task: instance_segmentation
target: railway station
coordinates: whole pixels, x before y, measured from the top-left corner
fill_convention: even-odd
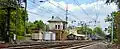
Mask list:
[[[120,30],[119,24],[120,26],[120,10],[119,12],[120,6],[120,1],[118,0],[0,0],[0,49],[120,49],[120,41],[119,34]]]

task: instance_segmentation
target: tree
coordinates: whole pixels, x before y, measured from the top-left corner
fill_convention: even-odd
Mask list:
[[[114,17],[114,37],[115,35],[114,39],[115,37],[118,41],[117,42],[119,45],[120,41],[120,32],[119,34],[120,30],[119,31],[120,27],[119,24],[120,26],[120,21],[119,23],[120,19],[120,10],[116,11],[118,12],[111,13],[115,15],[113,15]],[[120,8],[120,0],[107,0],[106,3],[110,3],[115,2],[117,5],[119,10]]]
[[[120,9],[120,0],[106,0],[106,3],[112,3],[113,2],[117,4],[119,9]]]
[[[120,29],[119,31],[120,27],[120,11],[119,11],[115,14],[114,19],[114,28],[116,35],[117,40],[118,38],[118,43],[120,43]]]
[[[37,20],[33,22],[28,22],[27,25],[28,26],[27,31],[28,35],[30,33],[32,33],[32,29],[38,28],[44,31],[45,31],[46,27],[45,29],[46,24],[44,24],[42,20]]]
[[[10,10],[10,35],[12,38],[13,34],[17,34],[17,36],[23,36],[24,34],[24,28],[25,30],[24,23],[25,19],[23,18],[28,18],[28,16],[24,14],[27,14],[27,12],[23,11],[25,10],[19,7],[15,10],[11,9]],[[1,40],[6,40],[6,36],[7,36],[5,31],[6,29],[5,30],[6,26],[4,25],[6,25],[5,21],[6,23],[6,17],[8,13],[7,12],[7,7],[8,9],[7,5],[2,5],[2,7],[0,7],[0,34]],[[6,0],[0,0],[0,2],[4,2],[5,4],[9,3],[13,2],[12,3],[16,3],[11,1],[11,0],[9,1],[11,2],[9,2]],[[17,24],[16,25],[16,20],[17,20]],[[18,19],[16,19],[16,15],[17,17]],[[13,8],[15,8],[14,6]],[[17,14],[17,12],[18,12],[18,13]]]
[[[101,36],[105,36],[104,31],[103,33],[102,28],[98,27],[96,27],[93,29],[93,33],[98,35]]]
[[[35,28],[34,24],[31,22],[27,22],[27,29],[26,33],[29,34],[33,33],[32,32],[32,29]]]
[[[120,42],[119,34],[120,36],[119,32],[120,32],[119,28],[120,28],[119,26],[120,24],[119,25],[120,21],[119,23],[120,19],[120,15],[119,17],[120,13],[119,11],[116,12],[112,12],[110,16],[104,20],[107,20],[108,23],[109,21],[111,25],[112,24],[112,20],[108,21],[109,20],[107,19],[112,19],[113,16],[114,20],[114,24],[113,28],[114,27],[113,31],[114,30],[113,34],[113,38],[119,40],[118,42]],[[113,25],[108,26],[108,30],[111,34],[112,33],[112,27],[111,27]]]
[[[92,34],[92,29],[88,27],[78,27],[76,28],[78,33],[81,34],[86,34],[87,31],[88,34]]]
[[[37,21],[39,20],[37,20],[34,22],[35,28],[41,28],[39,29],[45,30],[45,25],[42,20]]]
[[[7,38],[8,37],[4,37],[8,35],[5,34],[5,14],[6,14],[5,10],[1,10],[0,8],[0,34],[1,38],[0,39],[2,40],[6,40]]]

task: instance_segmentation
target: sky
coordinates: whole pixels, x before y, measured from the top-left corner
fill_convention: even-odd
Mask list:
[[[51,19],[52,16],[59,17],[63,20],[65,20],[66,12],[65,13],[66,8],[66,4],[68,4],[68,19],[69,25],[72,25],[79,26],[78,23],[78,22],[82,21],[86,22],[89,26],[93,28],[94,27],[96,26],[94,25],[102,27],[103,29],[109,25],[107,22],[106,24],[104,19],[108,16],[107,15],[114,11],[117,11],[117,5],[116,7],[115,3],[108,4],[110,5],[105,4],[105,0],[28,0],[27,11],[28,11],[29,21],[34,22],[36,20],[43,20],[43,22],[48,24],[47,20]],[[71,21],[73,21],[73,20],[77,21],[72,24]],[[96,20],[97,20],[97,23],[93,22]],[[92,23],[88,23],[88,22],[92,21]],[[40,2],[40,1],[44,1],[45,2]]]

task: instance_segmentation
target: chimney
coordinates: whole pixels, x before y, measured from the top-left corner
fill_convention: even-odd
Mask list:
[[[55,16],[52,16],[52,20],[54,17]]]

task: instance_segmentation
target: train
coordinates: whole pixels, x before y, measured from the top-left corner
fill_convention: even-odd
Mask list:
[[[104,40],[105,38],[101,36],[97,35],[92,35],[89,37],[93,40]]]

